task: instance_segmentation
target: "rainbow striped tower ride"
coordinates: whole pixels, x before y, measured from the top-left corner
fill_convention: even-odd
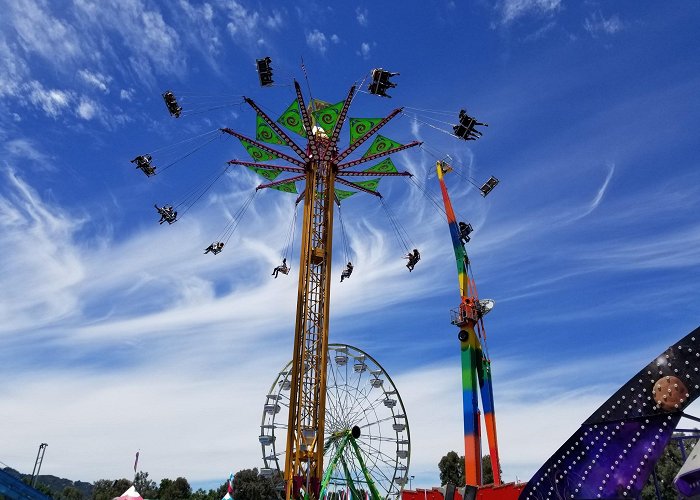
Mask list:
[[[487,352],[483,317],[493,306],[493,302],[486,300],[479,301],[475,285],[469,278],[468,272],[470,264],[464,245],[464,236],[460,231],[444,180],[444,174],[453,170],[446,162],[438,161],[436,165],[437,174],[440,185],[455,256],[458,273],[461,302],[458,309],[451,311],[452,323],[460,329],[458,336],[460,342],[462,373],[465,458],[465,476],[467,485],[482,486],[481,461],[481,430],[480,413],[478,405],[480,392],[495,486],[501,484],[490,362]]]

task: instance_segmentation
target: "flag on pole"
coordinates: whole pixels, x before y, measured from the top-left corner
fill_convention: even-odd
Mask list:
[[[134,473],[136,473],[137,467],[139,456],[139,451],[137,451],[135,457],[134,469]]]

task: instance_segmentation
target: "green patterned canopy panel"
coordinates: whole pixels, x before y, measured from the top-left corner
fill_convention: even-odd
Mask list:
[[[319,110],[312,113],[315,124],[321,127],[328,135],[332,134],[339,117],[339,115],[343,107],[344,102],[342,101],[333,105],[327,106]]]
[[[371,172],[390,173],[394,173],[398,172],[398,171],[393,162],[391,158],[386,158],[381,162],[375,165],[364,170],[364,172]]]
[[[377,179],[373,179],[357,182],[354,183],[361,187],[370,191],[376,191],[378,186],[379,181],[382,180],[379,178],[375,178]]]
[[[298,193],[295,182],[287,182],[289,183],[285,183],[270,187],[273,189],[288,193],[294,194],[298,194]]]
[[[357,191],[351,191],[339,189],[335,188],[335,194],[337,198],[341,201],[357,193]]]
[[[280,145],[287,145],[280,137],[265,121],[260,115],[257,115],[256,126],[256,140],[263,142]]]
[[[403,145],[386,137],[381,135],[377,135],[369,148],[362,157],[364,158],[371,155],[384,152]]]
[[[265,151],[250,142],[243,139],[239,139],[242,144],[247,151],[255,162],[267,161],[272,159],[279,158],[276,154]]]
[[[248,166],[249,169],[261,176],[269,181],[275,180],[279,175],[282,172],[277,170],[272,170],[263,168]]]
[[[366,135],[366,134],[383,119],[380,118],[349,118],[350,126],[350,143],[351,145],[359,139]]]
[[[277,122],[291,131],[296,133],[302,137],[306,137],[306,132],[304,128],[298,101],[296,98],[291,105],[287,109],[278,119]]]

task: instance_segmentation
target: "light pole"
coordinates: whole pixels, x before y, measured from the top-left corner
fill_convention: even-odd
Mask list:
[[[410,475],[409,478],[409,490],[413,491],[412,490],[412,485],[411,487],[412,481],[415,477],[414,475]]]
[[[43,460],[46,447],[48,446],[47,443],[41,443],[38,452],[31,478],[30,485],[32,487],[36,487],[36,483],[38,478]]]

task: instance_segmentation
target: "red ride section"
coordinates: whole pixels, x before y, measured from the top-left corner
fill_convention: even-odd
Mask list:
[[[508,483],[497,486],[491,485],[482,486],[478,489],[475,500],[516,500],[525,487],[527,483]],[[462,493],[464,488],[457,488],[452,499],[445,498],[445,488],[434,488],[430,490],[419,489],[415,490],[403,490],[401,500],[472,500],[468,498],[464,499]]]

